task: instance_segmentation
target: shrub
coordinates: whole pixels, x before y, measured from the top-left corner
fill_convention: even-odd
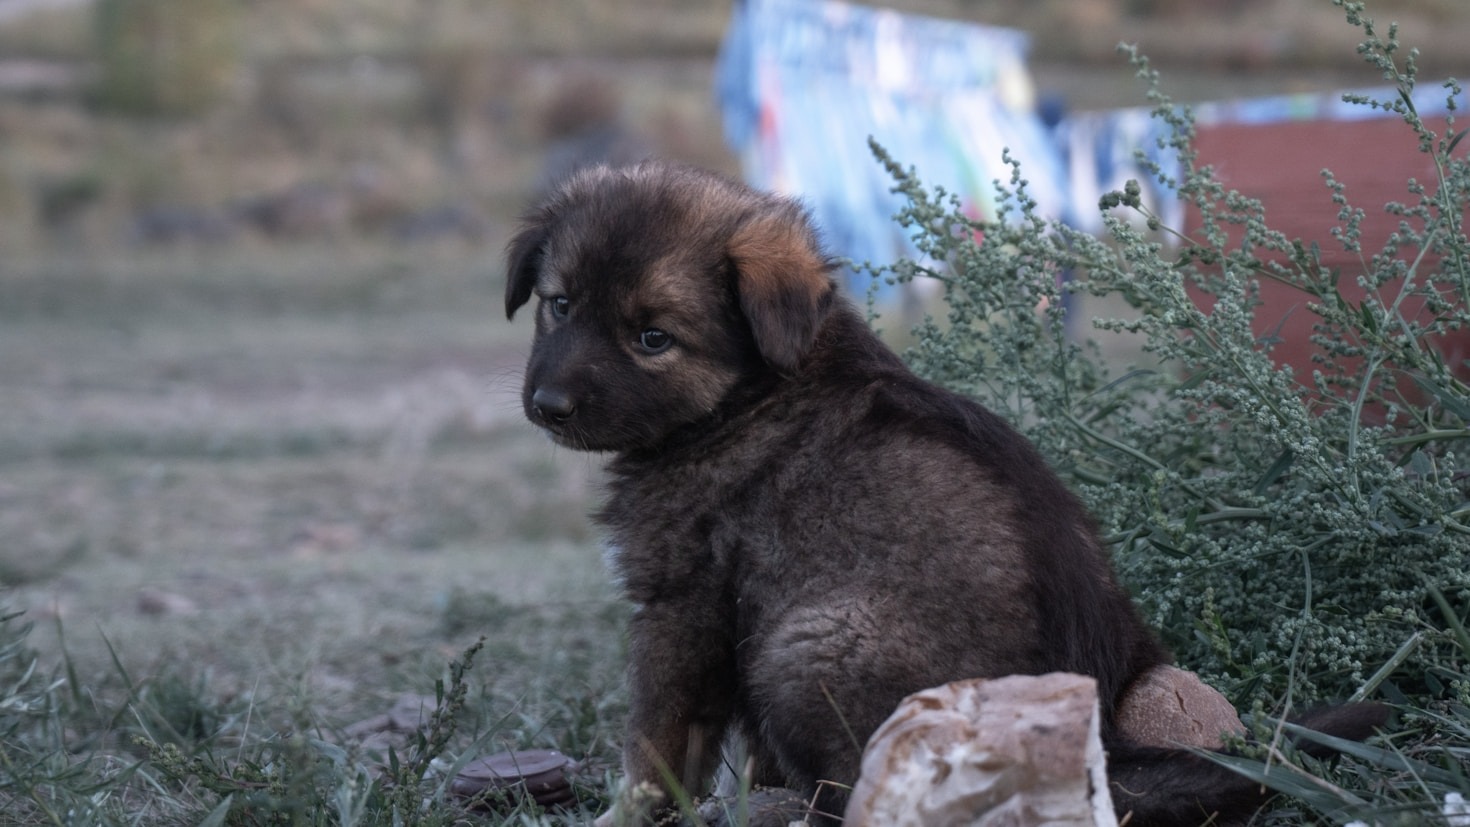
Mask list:
[[[233,3],[229,0],[98,0],[94,12],[94,27],[101,72],[98,93],[102,106],[125,114],[144,115],[194,114],[215,102],[226,92],[236,66],[236,52],[232,31]]]
[[[1363,694],[1388,675],[1379,668],[1392,663],[1396,691],[1470,704],[1431,586],[1444,596],[1451,616],[1470,603],[1470,514],[1467,492],[1470,389],[1435,350],[1434,337],[1470,324],[1470,247],[1463,230],[1470,166],[1455,150],[1462,134],[1435,134],[1414,111],[1415,53],[1402,53],[1393,30],[1381,38],[1358,4],[1334,0],[1366,37],[1359,52],[1397,88],[1394,99],[1358,101],[1396,114],[1437,170],[1436,180],[1407,184],[1409,203],[1389,206],[1401,228],[1356,278],[1368,295],[1359,301],[1345,296],[1338,283],[1354,277],[1322,266],[1319,251],[1325,244],[1356,245],[1362,216],[1329,173],[1323,195],[1340,205],[1342,224],[1323,240],[1294,240],[1270,229],[1263,204],[1225,188],[1192,151],[1193,122],[1189,110],[1171,104],[1144,58],[1132,56],[1183,170],[1177,178],[1156,165],[1152,171],[1200,213],[1203,229],[1188,236],[1165,226],[1140,200],[1137,184],[1103,198],[1104,240],[1038,218],[1016,163],[996,219],[974,222],[941,190],[932,191],[875,146],[908,203],[897,219],[912,232],[922,259],[871,270],[897,282],[928,275],[943,284],[949,317],[923,323],[909,358],[920,374],[979,399],[1025,432],[1091,508],[1114,551],[1117,566],[1180,659],[1248,706]],[[1276,365],[1251,326],[1259,279],[1281,280],[1311,295],[1323,357],[1309,376]],[[1122,298],[1133,318],[1095,321],[1097,328],[1137,336],[1154,365],[1113,376],[1096,348],[1067,336],[1063,290]],[[1426,393],[1428,404],[1412,404],[1401,391],[1409,382]],[[1410,316],[1403,303],[1422,299],[1430,315]],[[1449,81],[1451,108],[1461,89]]]
[[[1364,210],[1349,203],[1344,186],[1327,170],[1323,196],[1339,207],[1339,223],[1321,239],[1293,239],[1271,229],[1263,204],[1225,188],[1193,152],[1193,117],[1166,97],[1146,60],[1127,48],[1169,137],[1160,144],[1178,154],[1179,172],[1149,167],[1200,215],[1202,230],[1188,235],[1166,226],[1142,203],[1136,182],[1101,199],[1105,239],[1039,219],[1018,165],[999,190],[1000,215],[973,222],[942,189],[931,190],[875,146],[908,203],[897,218],[911,233],[922,258],[870,270],[896,282],[929,275],[943,285],[948,318],[922,323],[909,359],[920,374],[979,399],[1026,433],[1096,515],[1122,575],[1183,665],[1200,672],[1249,713],[1265,746],[1221,761],[1295,799],[1264,816],[1264,823],[1413,824],[1463,818],[1470,747],[1470,636],[1462,619],[1470,602],[1470,387],[1437,350],[1436,339],[1470,325],[1470,246],[1463,223],[1470,198],[1470,169],[1451,118],[1443,135],[1429,128],[1414,109],[1417,53],[1402,50],[1393,27],[1382,37],[1359,3],[1332,0],[1364,34],[1359,53],[1395,87],[1389,100],[1354,99],[1399,118],[1435,171],[1432,181],[1406,181],[1407,202],[1385,205],[1399,226],[1380,252],[1360,251]],[[1344,758],[1327,763],[1294,757],[1278,736],[1291,728],[1263,713],[1326,699],[1376,696],[1395,702],[1402,711],[1394,737],[1379,745],[1342,744]],[[1278,365],[1252,327],[1261,279],[1282,281],[1308,294],[1320,353],[1308,376]],[[1094,320],[1095,328],[1134,337],[1151,363],[1115,376],[1097,348],[1068,336],[1066,291],[1107,298],[1131,310],[1128,319]],[[1320,250],[1331,244],[1362,254],[1362,273],[1343,273],[1322,265]],[[1452,115],[1461,89],[1451,80],[1443,85]]]

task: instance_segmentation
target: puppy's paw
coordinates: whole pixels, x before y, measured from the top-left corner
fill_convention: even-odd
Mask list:
[[[668,796],[653,783],[643,782],[631,787],[624,786],[620,791],[613,808],[594,819],[594,827],[639,827],[653,823],[653,818],[657,811],[666,805]]]
[[[810,811],[807,801],[796,791],[783,788],[759,788],[749,792],[743,801],[739,796],[718,798],[707,801],[698,808],[698,816],[706,827],[788,827],[793,824],[805,824]]]

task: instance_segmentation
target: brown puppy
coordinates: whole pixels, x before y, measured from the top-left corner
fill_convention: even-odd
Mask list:
[[[527,216],[508,249],[507,315],[536,297],[536,335],[522,391],[527,416],[564,446],[612,453],[609,498],[599,517],[611,535],[612,565],[637,608],[630,626],[631,712],[624,756],[628,785],[663,791],[669,774],[694,795],[706,790],[725,734],[739,734],[756,762],[756,783],[788,786],[816,799],[820,813],[842,813],[846,786],[856,779],[862,744],[906,694],[962,678],[1069,671],[1093,676],[1098,683],[1116,802],[1137,824],[1198,824],[1213,814],[1233,818],[1260,803],[1255,784],[1184,752],[1130,747],[1112,721],[1118,699],[1137,677],[1168,658],[1113,575],[1087,515],[1028,442],[987,409],[916,378],[836,292],[829,263],[799,205],[705,172],[663,163],[622,169],[597,168],[577,175]],[[1356,737],[1367,729],[1334,727]]]

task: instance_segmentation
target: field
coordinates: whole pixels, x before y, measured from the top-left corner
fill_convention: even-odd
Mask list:
[[[528,329],[502,320],[495,255],[479,248],[367,249],[359,247],[262,250],[207,257],[186,252],[130,257],[57,256],[5,264],[0,290],[0,392],[0,545],[5,607],[26,612],[44,673],[68,667],[101,721],[121,712],[129,699],[150,698],[164,719],[209,709],[211,726],[182,740],[216,747],[293,724],[276,718],[295,709],[326,735],[388,710],[401,692],[430,693],[450,662],[481,635],[487,639],[472,676],[475,720],[496,723],[495,746],[556,747],[578,758],[610,751],[594,711],[619,703],[621,607],[610,597],[586,514],[597,471],[595,460],[556,449],[522,420],[517,375]],[[131,756],[127,735],[152,729],[129,722],[73,735]]]

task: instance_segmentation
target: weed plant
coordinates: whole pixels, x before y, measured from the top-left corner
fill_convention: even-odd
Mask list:
[[[20,614],[0,607],[0,824],[124,824],[142,808],[131,797],[128,785],[139,768],[138,761],[97,751],[95,738],[100,720],[85,709],[85,695],[72,675],[57,667],[47,672],[37,651],[26,642],[32,627]]]
[[[997,183],[1002,207],[994,220],[972,221],[943,189],[929,188],[875,145],[906,201],[898,222],[910,231],[920,257],[870,271],[894,282],[927,276],[943,285],[948,318],[923,322],[909,360],[920,374],[980,400],[1027,433],[1095,514],[1121,573],[1182,663],[1222,688],[1257,720],[1327,699],[1383,697],[1404,707],[1405,739],[1417,739],[1414,749],[1354,750],[1349,770],[1316,765],[1268,772],[1266,763],[1239,763],[1273,786],[1300,794],[1318,815],[1418,818],[1465,784],[1470,698],[1465,665],[1470,649],[1461,621],[1470,605],[1470,389],[1464,364],[1441,353],[1440,340],[1470,325],[1470,246],[1463,224],[1470,197],[1470,170],[1452,116],[1444,133],[1431,129],[1416,111],[1417,53],[1400,47],[1395,27],[1382,35],[1359,3],[1333,0],[1364,36],[1358,52],[1392,85],[1389,99],[1351,99],[1399,118],[1436,173],[1431,180],[1405,182],[1406,201],[1384,206],[1399,224],[1381,251],[1362,250],[1363,208],[1350,203],[1345,186],[1325,170],[1323,197],[1339,207],[1338,223],[1318,239],[1292,239],[1270,228],[1264,204],[1225,187],[1195,153],[1193,115],[1167,98],[1144,57],[1125,47],[1168,134],[1159,144],[1179,159],[1177,170],[1155,163],[1148,169],[1201,218],[1198,232],[1165,226],[1141,198],[1137,181],[1102,198],[1103,239],[1039,218],[1017,163],[1008,184]],[[1272,340],[1252,327],[1263,279],[1296,287],[1318,319],[1312,340],[1321,351],[1308,371],[1273,362]],[[1094,321],[1100,330],[1136,337],[1151,364],[1113,376],[1096,347],[1067,335],[1067,291],[1105,298],[1130,308],[1129,318]],[[1321,250],[1330,244],[1357,255],[1360,269],[1325,267]],[[1451,80],[1442,88],[1453,115],[1462,89]]]

